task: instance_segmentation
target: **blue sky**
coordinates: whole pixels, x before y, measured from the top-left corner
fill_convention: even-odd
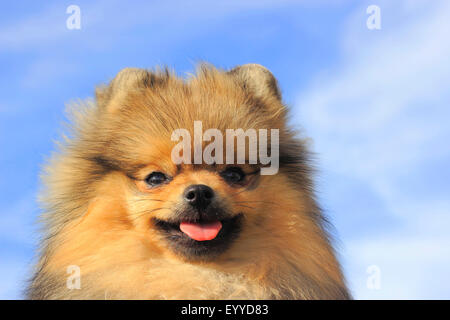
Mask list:
[[[269,68],[278,79],[286,102],[292,109],[292,123],[303,128],[303,135],[312,138],[311,147],[317,154],[319,199],[336,228],[340,257],[355,299],[411,299],[450,299],[450,169],[450,125],[450,37],[450,5],[448,1],[312,1],[272,1],[240,0],[236,1],[163,1],[159,2],[87,1],[25,1],[1,4],[0,19],[0,209],[0,298],[19,298],[32,261],[37,238],[35,222],[39,211],[35,198],[39,187],[39,169],[63,129],[65,104],[78,98],[92,97],[95,86],[110,79],[123,67],[152,67],[163,64],[172,67],[181,75],[191,71],[197,61],[205,60],[224,68],[246,63],[260,63]],[[81,30],[68,30],[66,8],[73,3],[81,8]],[[366,8],[373,3],[381,8],[381,30],[368,30]],[[367,287],[369,266],[376,266],[380,272],[380,288],[376,290]]]

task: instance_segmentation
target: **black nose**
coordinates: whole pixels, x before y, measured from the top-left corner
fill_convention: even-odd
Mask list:
[[[205,209],[211,202],[214,197],[214,191],[208,186],[201,184],[197,185],[192,185],[186,188],[184,192],[184,200],[194,207],[198,209]]]

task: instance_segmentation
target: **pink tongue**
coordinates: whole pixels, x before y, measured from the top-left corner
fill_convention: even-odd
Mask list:
[[[215,238],[221,229],[222,225],[220,221],[208,223],[194,223],[184,222],[180,223],[180,230],[194,240],[199,241],[211,240]]]

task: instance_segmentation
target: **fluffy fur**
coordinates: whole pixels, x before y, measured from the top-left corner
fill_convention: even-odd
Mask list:
[[[39,261],[27,292],[30,299],[348,299],[349,294],[328,236],[323,216],[315,200],[308,153],[304,143],[286,126],[287,110],[283,104],[276,80],[268,70],[258,65],[244,65],[227,72],[202,64],[196,74],[182,80],[167,70],[152,72],[140,69],[123,69],[110,84],[96,89],[96,99],[73,105],[73,129],[53,156],[43,175],[45,189],[42,195],[44,236],[41,245]],[[202,120],[204,129],[217,128],[223,131],[227,128],[280,128],[280,172],[272,176],[258,176],[253,188],[237,188],[227,185],[218,174],[220,167],[190,165],[174,166],[169,155],[175,143],[170,140],[172,131],[178,128],[192,129],[194,120]],[[213,259],[190,261],[172,251],[151,222],[152,217],[169,218],[171,203],[176,202],[184,187],[193,183],[206,183],[219,193],[232,211],[243,215],[242,232],[227,250]],[[146,175],[156,169],[165,171],[174,179],[163,187],[143,193],[141,184]],[[81,289],[67,289],[68,265],[78,265],[81,270]]]

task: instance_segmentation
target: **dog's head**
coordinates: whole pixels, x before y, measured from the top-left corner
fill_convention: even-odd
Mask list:
[[[120,72],[110,84],[97,90],[97,114],[83,145],[83,157],[96,164],[105,182],[102,188],[109,191],[111,197],[122,198],[127,216],[121,218],[143,234],[147,234],[162,249],[189,260],[211,260],[229,249],[233,244],[251,233],[268,233],[277,226],[267,224],[282,206],[291,206],[300,189],[308,190],[306,174],[300,187],[292,183],[299,178],[293,176],[307,172],[289,167],[303,164],[304,151],[285,127],[286,113],[275,78],[266,68],[258,65],[244,65],[227,72],[203,65],[195,76],[183,81],[167,71],[152,72],[140,69],[126,69]],[[230,134],[229,129],[240,130],[241,136]],[[271,157],[271,163],[261,161],[261,156]],[[256,150],[251,150],[252,143]]]
[[[286,124],[286,113],[275,78],[267,69],[258,65],[245,65],[229,71],[222,71],[210,66],[201,66],[196,74],[184,80],[167,71],[152,72],[140,69],[126,69],[120,72],[109,85],[97,89],[95,101],[85,102],[73,108],[75,114],[74,129],[46,168],[44,179],[46,188],[42,194],[46,235],[42,246],[44,250],[29,295],[33,297],[58,297],[67,295],[65,274],[67,266],[76,265],[83,271],[83,296],[102,297],[106,291],[135,298],[142,292],[142,297],[189,297],[190,287],[200,287],[201,295],[213,285],[216,291],[211,297],[230,297],[219,293],[230,280],[228,290],[239,291],[243,288],[253,291],[245,297],[278,297],[291,298],[348,297],[343,279],[313,194],[308,156],[303,141],[295,137]],[[243,273],[253,284],[241,285]],[[202,283],[211,280],[207,287]]]

